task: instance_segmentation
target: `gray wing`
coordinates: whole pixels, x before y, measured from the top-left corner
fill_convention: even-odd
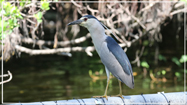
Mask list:
[[[134,79],[132,73],[132,68],[128,58],[126,55],[126,54],[123,50],[114,39],[108,36],[104,42],[103,42],[100,50],[101,50],[99,55],[100,55],[101,60],[108,70],[117,78],[122,82],[124,83],[131,88],[135,87],[134,86]]]

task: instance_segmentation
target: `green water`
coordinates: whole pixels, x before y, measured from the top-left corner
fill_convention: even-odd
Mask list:
[[[4,63],[4,73],[6,73],[6,70],[10,70],[13,75],[13,79],[9,82],[4,85],[4,102],[26,102],[47,101],[64,100],[68,99],[79,98],[89,98],[93,96],[103,95],[105,88],[106,84],[106,80],[104,68],[101,62],[96,54],[94,52],[94,57],[87,57],[89,56],[84,57],[85,53],[78,53],[74,54],[72,58],[61,56],[54,55],[36,56],[28,56],[23,54],[23,58],[13,59],[9,61],[11,62]],[[182,81],[175,84],[172,80],[168,80],[166,83],[160,82],[151,84],[151,80],[148,74],[147,78],[143,78],[143,74],[141,68],[137,69],[138,68],[133,67],[133,71],[139,74],[133,78],[135,78],[135,88],[133,89],[128,88],[125,84],[122,85],[123,95],[138,95],[142,93],[147,94],[155,93],[163,91],[166,92],[175,92],[179,91],[179,92],[184,90],[183,83]],[[108,95],[117,95],[119,92],[118,81],[116,78],[112,78],[109,86]],[[103,71],[102,78],[95,81],[89,76],[89,70],[93,70],[93,73],[100,71]]]

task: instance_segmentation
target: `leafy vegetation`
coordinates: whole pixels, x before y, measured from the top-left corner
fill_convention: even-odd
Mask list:
[[[14,3],[12,4],[9,2],[2,0],[0,2],[0,8],[3,8],[0,13],[2,13],[0,14],[4,16],[1,18],[0,19],[0,30],[1,28],[0,33],[0,40],[6,36],[4,35],[8,35],[11,34],[14,28],[19,27],[19,20],[22,19],[23,19],[23,17],[20,11],[24,9],[25,6],[31,3],[31,1],[29,0],[28,1],[22,0],[18,2],[20,2],[19,5],[16,6]],[[42,11],[45,11],[50,9],[49,6],[49,2],[48,2],[44,0],[42,0],[41,3],[41,7]],[[40,23],[42,22],[43,13],[41,12],[37,12],[39,13],[34,14],[34,16],[37,20],[39,24]],[[23,8],[20,8],[21,7]]]
[[[0,32],[0,36],[1,34],[0,39],[1,39],[5,37],[5,35],[11,34],[14,28],[19,27],[18,21],[19,19],[23,19],[23,18],[20,13],[20,11],[17,6],[14,6],[9,3],[10,2],[6,2],[4,0],[0,1],[0,3],[1,7],[0,5],[1,9],[2,8],[1,6],[3,6],[3,8],[1,11],[1,15],[3,15],[2,19],[1,17],[0,20],[1,25],[0,23],[0,30],[1,28]]]

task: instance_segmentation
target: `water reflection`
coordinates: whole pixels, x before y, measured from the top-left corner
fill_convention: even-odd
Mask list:
[[[14,74],[14,79],[10,82],[6,84],[4,84],[4,101],[7,102],[19,102],[19,101],[23,102],[44,101],[56,100],[60,100],[76,98],[88,98],[97,95],[103,95],[105,89],[106,83],[106,76],[104,72],[102,75],[88,75],[90,74],[84,75],[71,75],[67,78],[65,74],[58,73],[59,71],[58,70],[51,72],[51,70],[45,70],[45,72],[40,71],[36,72],[27,71],[27,75],[19,74],[15,74],[15,71]],[[124,96],[125,95],[141,94],[142,93],[147,94],[152,93],[156,93],[159,91],[171,92],[172,91],[180,91],[184,90],[182,85],[178,85],[174,87],[173,84],[166,81],[164,82],[161,81],[158,83],[154,81],[149,78],[146,78],[142,80],[135,76],[135,88],[133,89],[128,88],[124,83],[122,86]],[[117,79],[112,76],[111,75],[111,80],[109,85],[108,94],[109,95],[114,95],[119,93],[119,88]]]
[[[69,61],[63,58],[51,56],[51,59],[49,56],[38,58],[37,56],[36,58],[32,57],[32,60],[24,60],[26,59],[21,60],[11,63],[11,65],[5,66],[5,70],[9,70],[13,75],[13,79],[9,82],[4,85],[4,102],[25,102],[46,101],[63,100],[77,98],[89,98],[93,96],[103,95],[104,93],[107,82],[104,67],[99,58],[90,57],[81,57],[78,53],[76,57],[78,61],[80,59],[85,62],[80,63],[72,59],[68,58]],[[160,91],[168,92],[183,91],[183,83],[179,83],[175,84],[171,81],[167,80],[166,81],[160,80],[162,81],[157,82],[158,80],[151,79],[148,75],[144,79],[143,75],[139,69],[133,68],[133,73],[135,81],[135,88],[133,89],[128,88],[125,84],[122,84],[123,95],[137,95],[142,93],[147,94],[156,93]],[[108,90],[108,95],[115,95],[119,93],[119,87],[118,80],[111,75],[111,79]]]

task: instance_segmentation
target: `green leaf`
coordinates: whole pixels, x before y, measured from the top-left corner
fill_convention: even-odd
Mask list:
[[[149,68],[149,65],[146,61],[142,61],[141,64],[142,67]]]
[[[179,72],[175,72],[175,76],[180,77],[180,73]]]
[[[10,13],[12,14],[16,14],[19,10],[17,10],[17,7],[13,6],[11,9]]]
[[[37,19],[38,23],[41,23],[42,21],[42,19],[41,19],[43,15],[42,12],[39,12],[33,16]]]
[[[92,75],[92,70],[89,70],[89,75]]]
[[[160,75],[162,73],[158,72],[157,71],[157,75]]]
[[[164,76],[166,74],[166,70],[163,70],[161,71]]]
[[[4,3],[4,0],[0,0],[0,1],[1,6],[3,1]]]
[[[43,15],[42,12],[39,12],[37,13],[38,19],[41,19]]]
[[[104,70],[102,69],[100,69],[99,74],[102,75]]]
[[[33,16],[37,19],[41,19],[42,15],[42,12],[39,12]]]
[[[4,3],[4,8],[12,7],[10,6],[12,5],[8,2],[5,2],[7,3]]]
[[[42,22],[42,19],[39,19],[37,20],[39,24],[40,23]]]
[[[9,24],[9,22],[5,21],[3,21],[3,28],[4,32],[5,30]]]
[[[23,19],[23,18],[20,13],[15,15],[17,16],[15,17],[22,19]]]
[[[187,62],[187,55],[182,55],[179,61],[181,62],[179,63],[182,63]]]
[[[26,2],[20,2],[20,6],[23,7],[25,3]]]
[[[178,59],[179,58],[174,57],[173,56],[172,60],[176,65],[181,66],[181,64]]]
[[[160,61],[163,61],[161,60],[166,61],[166,58],[162,55],[160,54],[159,53],[158,58]]]
[[[45,10],[49,10],[50,8],[49,9],[49,4],[50,3],[46,2],[41,1],[41,5],[42,5],[41,9]]]

